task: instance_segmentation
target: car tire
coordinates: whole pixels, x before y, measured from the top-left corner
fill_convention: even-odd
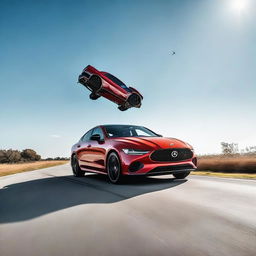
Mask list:
[[[94,93],[91,93],[89,96],[91,100],[96,100],[102,96],[100,96]]]
[[[132,93],[128,98],[127,100],[128,102],[132,107],[139,106],[141,105],[141,99],[139,95],[135,93]]]
[[[173,176],[177,179],[183,179],[187,177],[190,173],[188,170],[187,172],[173,173]]]
[[[119,107],[118,105],[118,109],[121,111],[126,111],[128,108],[124,106],[120,105]]]
[[[93,91],[91,92],[96,92],[100,90],[102,85],[102,81],[100,77],[96,75],[92,75],[89,80],[88,79],[87,86]]]
[[[120,161],[118,156],[115,152],[111,152],[108,157],[107,160],[107,171],[108,177],[111,183],[116,184],[121,183],[123,177],[122,176],[121,166]]]
[[[71,163],[73,174],[75,177],[83,177],[85,175],[85,171],[83,171],[81,170],[79,165],[78,162],[78,161],[75,155],[73,155],[71,161]]]

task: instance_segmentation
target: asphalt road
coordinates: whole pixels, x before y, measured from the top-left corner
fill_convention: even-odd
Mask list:
[[[41,256],[52,255],[60,256],[121,255],[151,255],[155,256],[166,255],[170,256],[202,255],[231,256],[256,255],[256,181],[214,178],[210,177],[190,176],[184,180],[174,180],[169,176],[143,178],[138,180],[128,179],[124,185],[113,185],[108,183],[104,176],[92,175],[82,178],[72,177],[70,166],[66,165],[3,177],[0,180],[0,256]]]

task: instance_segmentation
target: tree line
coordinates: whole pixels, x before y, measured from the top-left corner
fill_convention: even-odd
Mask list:
[[[66,157],[57,157],[53,158],[49,157],[45,159],[42,159],[48,161],[55,160],[70,160],[70,158]]]
[[[26,162],[37,161],[41,160],[41,156],[38,154],[37,154],[35,150],[31,149],[25,149],[21,151],[17,150],[9,149],[7,150],[0,150],[0,163],[11,163]]]
[[[13,163],[32,162],[42,160],[69,160],[69,158],[65,157],[59,157],[42,159],[41,157],[35,150],[31,149],[25,149],[21,151],[17,150],[9,149],[7,150],[0,150],[0,163]]]
[[[236,143],[231,143],[221,142],[222,153],[225,155],[233,155],[240,154],[245,155],[256,154],[256,146],[249,146],[244,149],[239,150],[238,144]]]

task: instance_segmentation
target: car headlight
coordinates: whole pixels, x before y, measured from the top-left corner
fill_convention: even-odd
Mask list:
[[[149,150],[144,150],[130,149],[122,149],[125,154],[132,155],[142,155],[146,154],[150,152]]]
[[[194,149],[189,143],[185,142],[185,143],[190,149],[193,153],[195,152]]]

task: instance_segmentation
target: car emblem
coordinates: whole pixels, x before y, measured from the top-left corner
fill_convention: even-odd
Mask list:
[[[175,158],[178,156],[178,151],[172,151],[171,154],[172,157]]]
[[[175,143],[170,143],[170,146],[173,146],[174,144]]]

